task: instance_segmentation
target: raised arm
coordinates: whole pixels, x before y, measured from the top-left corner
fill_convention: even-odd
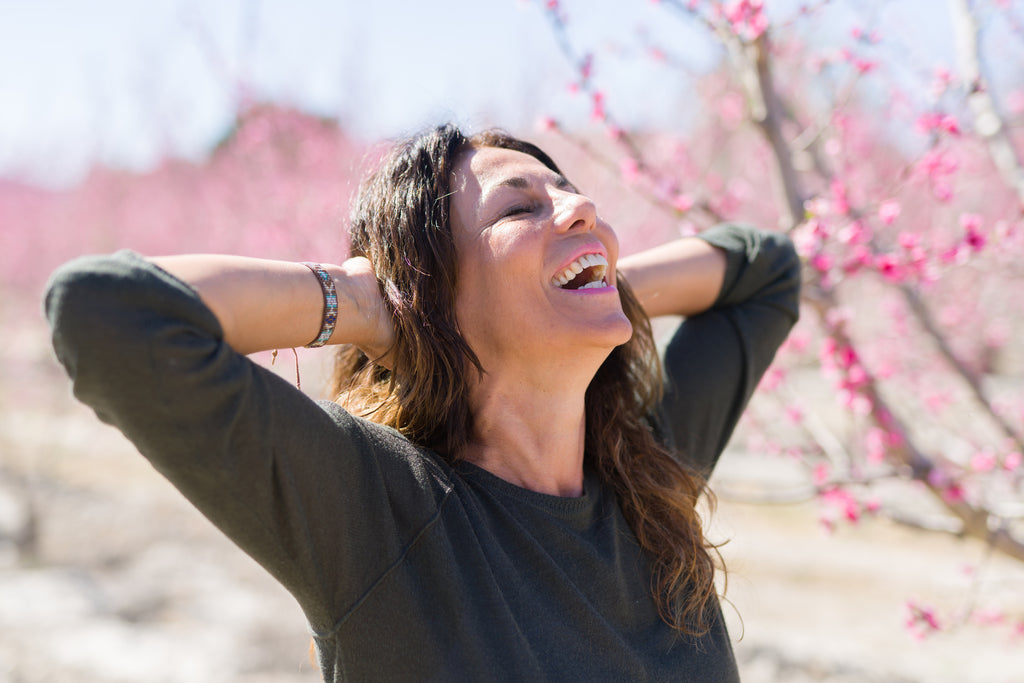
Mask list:
[[[619,263],[618,268],[625,276],[649,316],[674,315],[690,316],[710,308],[720,293],[725,276],[727,261],[724,251],[697,237],[680,239],[659,247],[625,257]]]
[[[316,402],[285,379],[241,355],[240,350],[306,344],[316,336],[323,312],[323,294],[313,273],[303,265],[214,256],[147,259],[126,251],[112,255],[83,257],[61,267],[51,278],[45,301],[55,352],[71,378],[74,394],[106,422],[115,426],[204,514],[292,591],[317,629],[329,629],[340,611],[363,595],[370,577],[380,576],[408,544],[410,534],[435,513],[437,501],[429,470],[409,467],[415,449],[397,435],[349,415],[334,403]],[[349,262],[331,268],[341,302],[338,327],[331,341],[378,346],[365,320],[350,321],[353,312],[374,310],[361,302],[355,282],[363,282],[361,275],[349,276],[367,264]],[[406,530],[396,529],[397,520],[413,521]]]
[[[708,476],[725,447],[746,404],[799,315],[800,261],[786,235],[733,224],[724,224],[708,230],[693,240],[682,240],[667,247],[664,257],[656,253],[638,255],[638,262],[647,267],[627,271],[627,278],[638,277],[643,293],[641,298],[650,315],[672,312],[688,315],[665,347],[663,363],[667,385],[659,420],[665,440],[684,460]]]
[[[155,264],[191,286],[214,314],[221,326],[225,341],[238,352],[245,354],[263,350],[304,346],[316,338],[320,330],[324,307],[324,296],[317,278],[308,267],[300,263],[221,255],[185,255],[153,258]],[[337,324],[327,344],[352,343],[372,357],[382,356],[391,344],[393,331],[382,302],[371,265],[365,258],[352,258],[339,265],[324,264],[323,268],[333,278],[338,296]]]

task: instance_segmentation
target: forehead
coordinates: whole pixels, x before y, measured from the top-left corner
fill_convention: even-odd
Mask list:
[[[534,177],[546,179],[561,179],[561,177],[533,156],[517,151],[501,148],[483,147],[471,149],[463,155],[456,166],[457,186],[463,193],[478,196],[485,195],[499,187],[506,186],[524,186]]]

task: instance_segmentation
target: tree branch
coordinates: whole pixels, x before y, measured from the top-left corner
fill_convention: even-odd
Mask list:
[[[973,116],[975,129],[986,141],[992,160],[1007,183],[1015,192],[1020,202],[1024,207],[1024,166],[1008,134],[1006,125],[999,113],[991,96],[981,70],[978,42],[978,26],[967,0],[950,0],[949,4],[961,74],[968,88],[967,101]]]
[[[997,550],[1024,562],[1024,539],[1016,538],[1005,523],[986,509],[952,497],[930,477],[936,466],[934,460],[923,453],[915,444],[908,429],[890,407],[879,390],[877,379],[865,369],[866,380],[860,390],[872,405],[871,420],[881,428],[900,436],[900,445],[890,448],[890,455],[897,462],[908,468],[911,478],[922,482],[962,524],[962,534],[984,540]],[[802,200],[797,208],[797,199],[803,196],[798,177],[792,165],[792,153],[781,129],[778,104],[779,100],[771,78],[770,62],[766,34],[750,45],[756,50],[756,60],[738,61],[737,66],[747,71],[739,76],[741,81],[750,82],[750,68],[756,64],[757,84],[764,114],[754,122],[761,128],[775,155],[793,228],[802,217]],[[839,307],[833,291],[818,286],[808,301],[839,344],[850,348],[854,346],[843,324],[828,325],[828,312]]]

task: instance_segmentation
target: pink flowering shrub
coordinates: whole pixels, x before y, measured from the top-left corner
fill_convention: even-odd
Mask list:
[[[97,167],[80,184],[67,191],[49,192],[22,187],[13,183],[0,184],[0,223],[14,228],[0,231],[0,266],[5,286],[26,289],[37,287],[58,264],[77,255],[129,248],[150,255],[202,251],[297,259],[307,258],[340,259],[346,253],[345,231],[348,202],[356,187],[366,146],[349,139],[337,125],[293,110],[259,105],[240,113],[237,123],[204,163],[194,164],[169,158],[150,172],[132,173]]]

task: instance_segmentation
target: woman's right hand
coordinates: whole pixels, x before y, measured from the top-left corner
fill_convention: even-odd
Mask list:
[[[352,343],[371,359],[385,366],[389,365],[387,358],[394,342],[394,326],[391,314],[385,306],[379,285],[371,262],[364,257],[355,257],[347,260],[339,267],[340,275],[335,274],[335,282],[339,295],[339,321],[346,313],[342,309],[347,301],[355,306],[354,312],[361,324],[352,326],[352,339],[332,339],[332,343]]]

